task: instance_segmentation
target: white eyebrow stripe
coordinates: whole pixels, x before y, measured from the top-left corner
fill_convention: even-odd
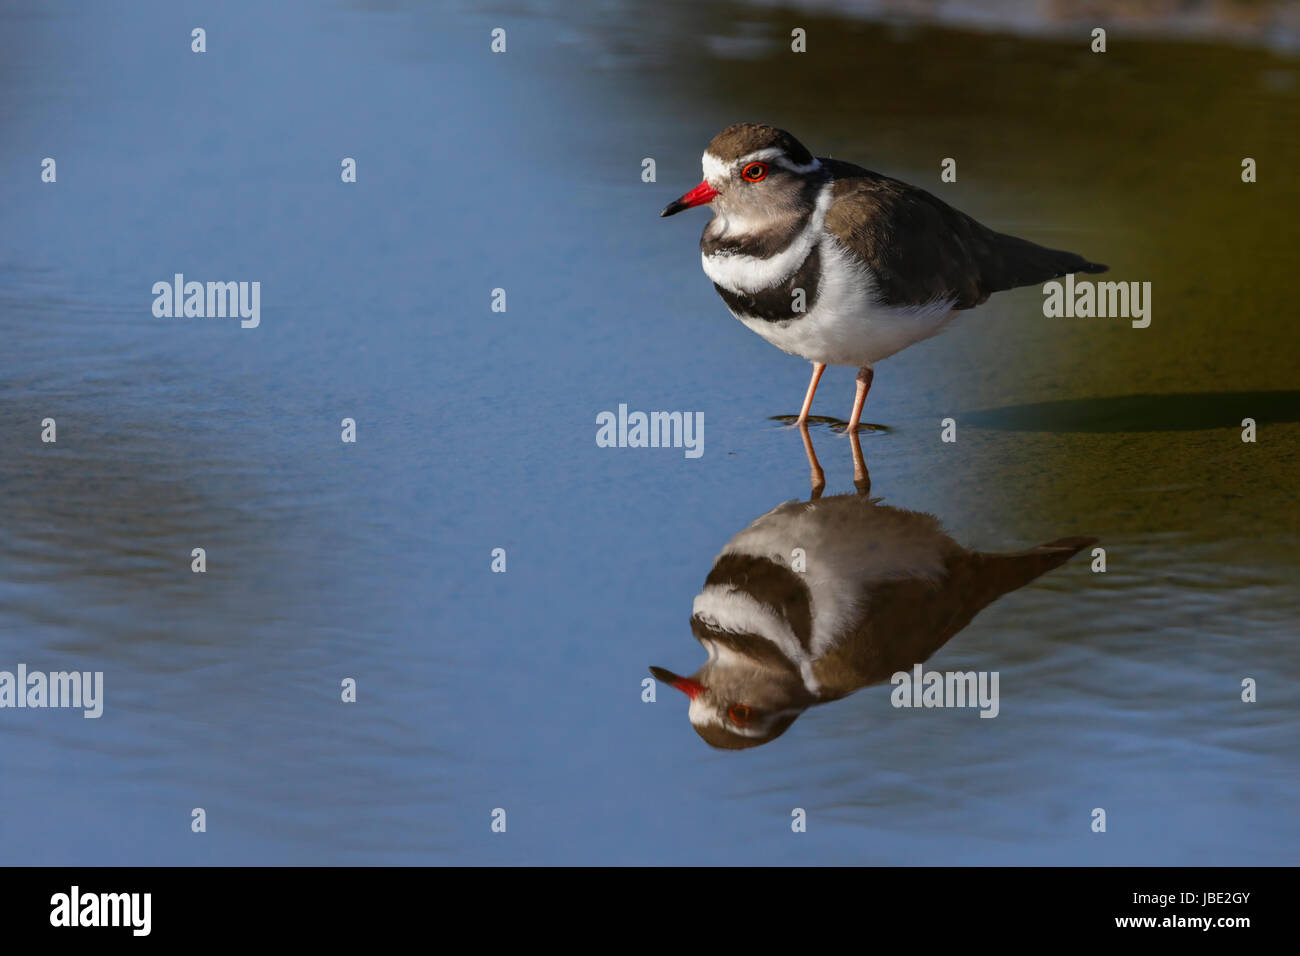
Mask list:
[[[805,173],[820,168],[820,162],[814,157],[810,163],[801,165],[791,162],[781,149],[776,147],[769,147],[748,154],[737,161],[737,165],[742,165],[757,161],[773,161],[784,168],[797,173]]]
[[[729,164],[707,151],[702,156],[702,167],[705,181],[719,181],[727,178],[733,166],[742,167],[746,164],[758,161],[771,161],[790,171],[801,174],[811,172],[821,167],[820,161],[814,157],[809,164],[793,164],[779,147],[768,147],[750,153]]]

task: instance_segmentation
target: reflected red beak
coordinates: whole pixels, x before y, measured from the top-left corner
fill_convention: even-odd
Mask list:
[[[662,668],[651,666],[649,670],[656,680],[668,684],[685,693],[692,699],[701,692],[708,688],[694,680],[677,675],[672,672]]]
[[[696,187],[668,205],[661,211],[660,216],[667,217],[675,214],[685,209],[708,203],[719,194],[718,192],[705,181]]]

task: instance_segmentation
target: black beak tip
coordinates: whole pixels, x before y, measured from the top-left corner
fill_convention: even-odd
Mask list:
[[[662,218],[671,216],[679,212],[686,207],[679,201],[673,201],[663,208],[659,215]]]
[[[655,679],[663,683],[671,684],[677,679],[675,675],[665,669],[654,666],[650,666],[649,671]]]

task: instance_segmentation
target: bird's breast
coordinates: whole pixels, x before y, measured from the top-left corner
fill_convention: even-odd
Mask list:
[[[813,245],[799,264],[783,277],[777,276],[772,284],[754,289],[726,285],[710,272],[709,257],[705,259],[705,270],[714,281],[715,289],[733,314],[738,318],[777,322],[797,320],[815,307],[819,294],[822,272],[820,246]]]
[[[704,267],[731,313],[751,330],[782,350],[814,361],[836,365],[869,366],[911,344],[940,332],[951,317],[952,303],[938,301],[920,306],[892,307],[880,304],[875,277],[867,267],[831,235],[822,234],[817,242],[810,244],[805,256],[766,286],[742,285],[736,280],[754,278],[755,270],[745,273],[724,264],[729,257],[705,257]]]

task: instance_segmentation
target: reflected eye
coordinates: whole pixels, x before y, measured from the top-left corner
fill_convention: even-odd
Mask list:
[[[751,718],[751,709],[745,705],[734,705],[729,709],[728,714],[733,723],[742,726],[748,724]]]
[[[746,181],[753,182],[758,182],[762,180],[766,177],[768,170],[768,164],[760,162],[755,162],[747,165],[742,171],[742,176]]]

